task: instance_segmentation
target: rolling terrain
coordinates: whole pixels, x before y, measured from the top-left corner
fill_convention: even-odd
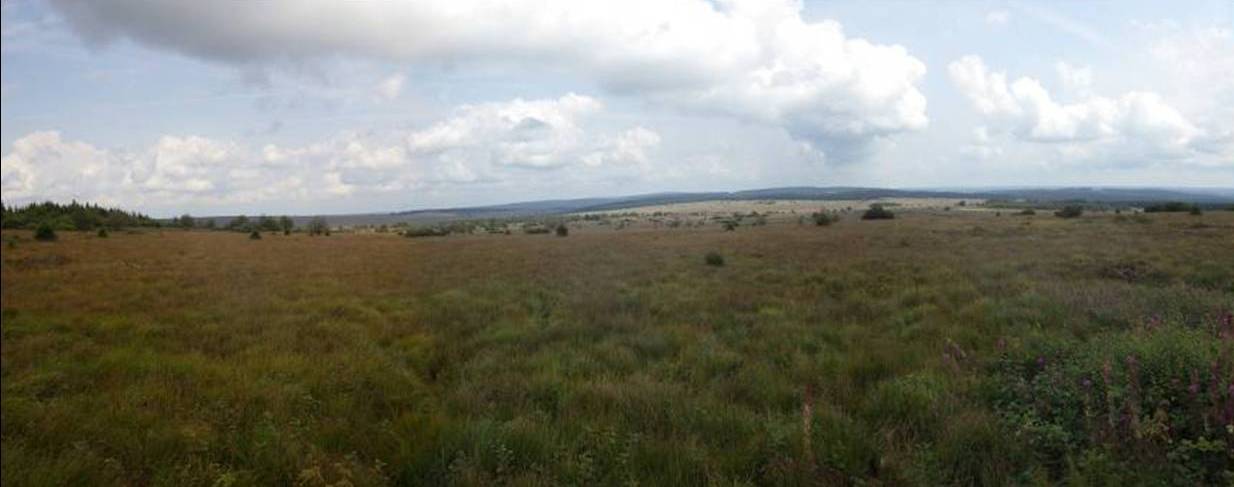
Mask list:
[[[679,227],[572,225],[569,236],[457,234],[428,240],[347,231],[319,237],[176,229],[116,231],[108,238],[66,231],[54,242],[34,242],[29,231],[3,232],[3,484],[8,485],[709,485],[1001,485],[1016,484],[1229,485],[1234,464],[1234,211],[1142,215],[1088,214],[1076,218],[975,211],[903,210],[892,220],[864,221],[852,212],[825,226],[788,218],[727,231],[717,222]]]

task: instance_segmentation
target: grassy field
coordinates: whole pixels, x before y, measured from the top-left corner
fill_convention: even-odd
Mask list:
[[[2,273],[3,485],[613,485],[1053,485],[1232,485],[1234,464],[1234,212],[1156,215],[1135,219],[1110,214],[1073,219],[974,212],[901,212],[896,220],[860,221],[853,214],[828,227],[783,222],[725,232],[718,226],[654,229],[579,228],[568,235],[485,235],[411,239],[379,234],[265,235],[199,231],[112,232],[109,238],[63,232],[57,242],[33,242],[28,233],[6,231]],[[723,266],[704,263],[708,252],[721,254]]]

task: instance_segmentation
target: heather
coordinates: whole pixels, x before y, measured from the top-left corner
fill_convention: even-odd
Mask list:
[[[548,231],[454,233],[427,238],[337,230],[328,238],[268,231],[253,241],[244,233],[178,229],[113,231],[109,238],[61,229],[55,241],[35,241],[31,231],[4,231],[3,296],[3,484],[8,485],[634,485],[1230,485],[1234,478],[1234,213],[1157,214],[1140,223],[1097,212],[1059,219],[1046,212],[1010,217],[979,210],[936,212],[896,208],[895,219],[840,218],[824,226],[801,224],[796,216],[768,215],[763,224],[656,225],[624,221],[621,230],[593,219],[570,221],[566,239]]]

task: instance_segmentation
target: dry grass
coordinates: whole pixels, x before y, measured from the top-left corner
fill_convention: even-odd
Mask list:
[[[1075,220],[968,212],[919,212],[875,223],[848,218],[827,228],[776,223],[726,232],[719,227],[623,230],[580,225],[566,238],[518,234],[409,239],[377,234],[269,235],[255,242],[236,232],[113,232],[110,239],[64,232],[55,243],[35,243],[27,233],[6,232],[3,256],[3,479],[5,484],[415,484],[670,484],[989,484],[1072,481],[1082,475],[1108,478],[1120,469],[1152,477],[1168,452],[1153,443],[1128,452],[1108,446],[1123,430],[1103,431],[1048,452],[1039,448],[1025,415],[1043,414],[1031,404],[1005,402],[1015,396],[1005,364],[1055,342],[1063,352],[1114,341],[1172,340],[1176,331],[1200,360],[1222,360],[1221,318],[1234,307],[1234,213],[1153,216],[1150,224],[1092,215]],[[1234,459],[1185,467],[1202,483],[1218,478]],[[714,250],[724,256],[724,267],[705,265],[703,255]],[[1234,452],[1230,436],[1217,451]],[[1207,381],[1203,392],[1223,401]]]

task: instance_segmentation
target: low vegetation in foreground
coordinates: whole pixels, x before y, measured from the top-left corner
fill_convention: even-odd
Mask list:
[[[336,232],[330,239],[270,231],[253,241],[245,233],[174,229],[112,232],[109,238],[59,228],[56,240],[36,241],[31,230],[6,230],[2,272],[3,485],[701,485],[1231,485],[1234,472],[1234,212],[1161,213],[1136,221],[1110,214],[1004,216],[988,211],[900,211],[891,220],[828,219],[826,225],[775,221],[725,230],[720,223],[651,228],[569,227],[567,239],[532,231],[410,239],[393,234]]]

